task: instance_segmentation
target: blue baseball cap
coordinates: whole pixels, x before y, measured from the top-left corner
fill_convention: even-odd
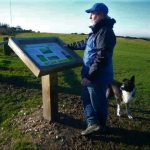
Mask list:
[[[103,12],[106,16],[108,13],[108,7],[103,3],[95,3],[92,7],[92,8],[86,10],[87,13],[98,12]]]

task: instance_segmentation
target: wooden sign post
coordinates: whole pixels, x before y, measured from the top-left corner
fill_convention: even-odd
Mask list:
[[[44,118],[50,121],[56,121],[58,117],[58,90],[57,92],[58,82],[57,73],[52,73],[49,75],[42,76],[42,91],[43,107],[43,114]]]
[[[43,111],[43,117],[48,120],[51,121],[56,121],[58,118],[58,93],[57,89],[58,85],[58,81],[57,72],[60,71],[66,70],[67,68],[71,68],[79,66],[81,66],[82,62],[82,60],[76,53],[69,49],[65,47],[63,41],[56,37],[47,37],[43,38],[10,38],[8,44],[11,48],[19,57],[33,73],[35,76],[43,78],[42,79],[42,89]]]

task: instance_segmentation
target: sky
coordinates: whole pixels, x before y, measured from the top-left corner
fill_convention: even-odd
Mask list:
[[[21,0],[11,0],[11,16],[10,13],[10,0],[0,0],[1,3],[0,8],[0,22],[9,24],[12,26],[20,26],[25,29],[31,29],[35,31],[47,32],[64,33],[87,33],[91,31],[88,26],[92,23],[89,18],[89,14],[85,14],[85,10],[91,7],[95,2],[100,2],[97,0]],[[109,15],[116,19],[116,23],[114,27],[115,33],[118,35],[127,36],[146,37],[150,37],[150,0],[100,0],[104,3],[109,7]]]

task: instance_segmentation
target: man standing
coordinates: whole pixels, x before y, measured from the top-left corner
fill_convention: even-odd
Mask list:
[[[87,129],[81,132],[82,135],[87,135],[99,130],[100,129],[106,129],[106,125],[108,114],[108,101],[106,98],[106,92],[108,85],[113,79],[113,61],[112,63],[113,50],[115,46],[116,42],[116,38],[114,33],[113,30],[113,26],[116,21],[115,20],[108,17],[108,8],[105,4],[101,3],[96,3],[89,9],[85,11],[90,14],[90,18],[93,24],[91,27],[92,31],[89,35],[87,39],[85,41],[77,42],[70,44],[66,45],[70,48],[73,49],[85,49],[84,54],[83,61],[83,65],[81,73],[82,75],[82,79],[81,83],[83,87],[82,91],[82,95],[81,98],[83,102],[84,111],[86,120],[87,122]]]

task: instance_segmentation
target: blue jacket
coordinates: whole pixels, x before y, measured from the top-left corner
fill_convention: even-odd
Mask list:
[[[115,20],[110,18],[107,18],[99,22],[93,26],[91,26],[92,31],[89,35],[87,39],[82,41],[73,43],[67,45],[72,49],[84,49],[83,65],[81,73],[82,74],[82,78],[87,78],[91,81],[95,82],[100,81],[109,81],[113,80],[113,61],[112,63],[113,50],[115,46],[116,42],[116,37],[113,31],[113,26],[116,21]]]

